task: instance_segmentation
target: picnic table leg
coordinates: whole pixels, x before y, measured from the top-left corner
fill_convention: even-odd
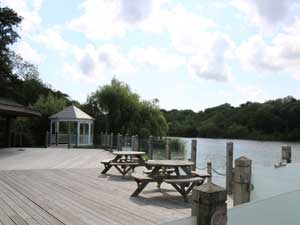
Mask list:
[[[104,164],[104,168],[105,167],[103,171],[102,170],[101,174],[106,174],[112,166],[108,164]]]
[[[146,186],[149,182],[150,181],[141,181],[135,180],[137,184],[138,187],[137,188],[131,196],[132,197],[137,197],[140,193]]]
[[[184,186],[182,186],[180,187],[175,184],[171,184],[183,197],[184,201],[187,202],[187,194],[185,190]]]
[[[124,176],[124,172],[123,172],[122,168],[120,168],[116,165],[113,166]]]

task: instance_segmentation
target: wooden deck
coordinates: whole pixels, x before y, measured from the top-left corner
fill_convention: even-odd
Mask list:
[[[110,153],[100,150],[87,150],[77,149],[73,150],[61,149],[25,149],[25,151],[18,151],[18,149],[0,149],[0,225],[5,224],[11,225],[38,224],[42,225],[55,224],[86,225],[115,224],[130,224],[134,225],[151,224],[158,224],[190,216],[190,203],[184,203],[181,196],[169,184],[163,184],[161,190],[157,189],[155,184],[150,184],[140,196],[132,199],[130,196],[137,186],[130,176],[122,178],[117,171],[113,169],[106,175],[100,175],[100,170],[104,168],[98,163],[105,158],[113,158]]]

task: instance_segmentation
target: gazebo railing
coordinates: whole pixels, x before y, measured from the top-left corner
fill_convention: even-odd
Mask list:
[[[61,144],[69,144],[74,146],[79,145],[77,146],[84,145],[91,145],[93,142],[93,135],[79,135],[79,137],[75,134],[70,134],[70,135],[66,133],[59,133],[55,134],[50,134],[49,137],[49,143],[50,145]],[[78,137],[78,141],[77,139]]]

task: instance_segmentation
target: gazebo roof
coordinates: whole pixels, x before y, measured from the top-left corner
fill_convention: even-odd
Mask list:
[[[82,120],[94,120],[93,118],[78,108],[76,106],[72,105],[53,115],[49,117],[49,119],[66,120],[77,120],[75,121]]]

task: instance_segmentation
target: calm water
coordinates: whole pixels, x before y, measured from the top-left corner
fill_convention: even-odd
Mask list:
[[[234,159],[235,159],[241,156],[245,156],[252,159],[253,167],[258,167],[262,166],[265,167],[272,166],[277,163],[281,160],[281,146],[286,145],[290,145],[292,148],[292,162],[300,162],[300,143],[282,142],[260,141],[240,140],[220,139],[216,139],[196,138],[197,142],[197,167],[201,169],[202,168],[206,167],[207,162],[211,160],[213,168],[222,173],[225,173],[226,163],[226,143],[230,141],[234,142]],[[185,157],[186,159],[190,158],[191,148],[191,138],[179,138],[184,141],[186,146]],[[225,179],[220,176],[216,174],[214,176],[221,181],[220,183],[224,183]]]

